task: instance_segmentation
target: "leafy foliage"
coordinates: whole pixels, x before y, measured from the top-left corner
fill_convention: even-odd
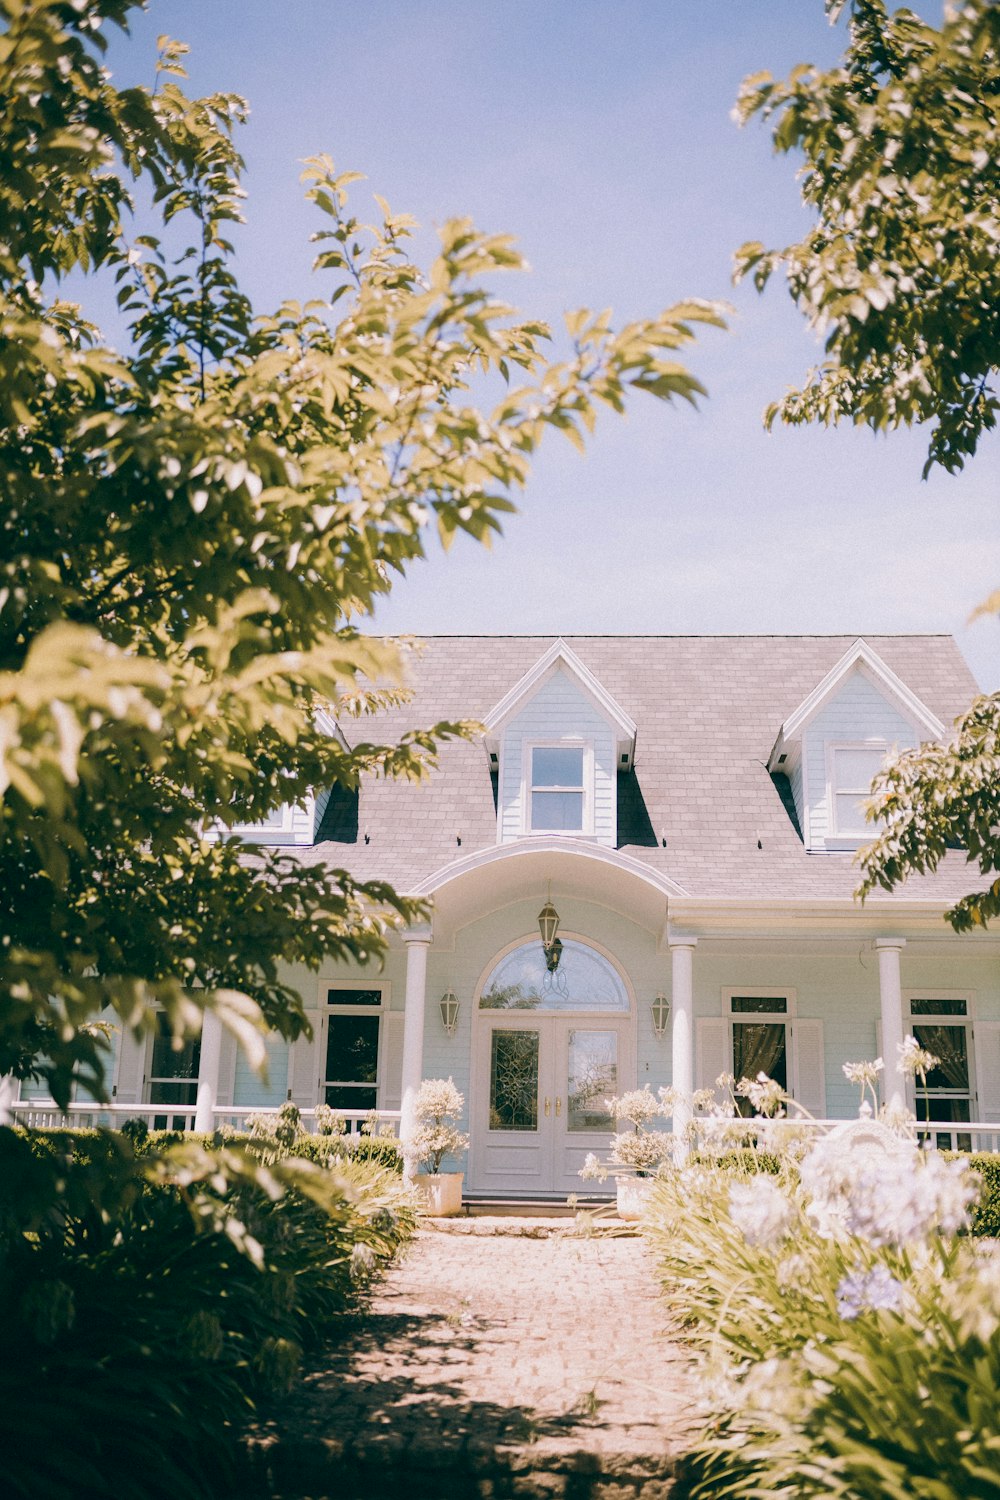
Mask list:
[[[773,251],[751,242],[737,252],[737,276],[751,275],[759,289],[781,268],[793,298],[812,326],[825,334],[826,358],[801,387],[768,408],[766,421],[835,423],[844,418],[879,429],[932,422],[927,464],[958,471],[997,421],[996,377],[1000,339],[1000,11],[992,0],[966,0],[946,6],[943,24],[935,28],[908,9],[891,9],[886,0],[851,0],[848,52],[840,65],[826,72],[802,64],[782,83],[763,72],[745,80],[737,106],[739,119],[772,118],[775,150],[803,154],[802,195],[817,217],[802,241]],[[846,0],[826,0],[831,19],[844,10]]]
[[[461,531],[485,543],[496,533],[544,432],[556,429],[581,445],[601,409],[620,411],[630,390],[693,401],[702,388],[674,356],[700,325],[722,323],[716,306],[690,301],[615,332],[607,314],[569,316],[565,359],[548,356],[549,332],[496,298],[494,278],[524,264],[508,237],[482,235],[463,218],[443,225],[438,253],[425,269],[407,253],[413,222],[378,199],[378,220],[365,225],[348,208],[349,174],[319,156],[306,166],[306,193],[317,214],[317,298],[258,312],[237,281],[229,235],[240,216],[242,164],[234,138],[247,110],[238,95],[185,96],[182,45],[162,37],[156,87],[117,89],[102,64],[105,25],[125,26],[137,0],[0,0],[0,486],[0,892],[0,1073],[44,1078],[58,1102],[67,1100],[73,1077],[99,1094],[105,1038],[89,1022],[107,1006],[138,1033],[162,1004],[177,1036],[194,1033],[209,1006],[251,1047],[258,1020],[292,1037],[307,1025],[298,996],[280,979],[279,964],[377,957],[389,928],[421,909],[386,886],[260,846],[249,861],[238,837],[216,837],[334,785],[355,789],[363,776],[423,776],[441,740],[470,727],[443,723],[383,745],[352,725],[401,695],[411,646],[364,636],[358,627],[393,578],[423,556],[429,527],[447,544]],[[118,353],[58,289],[69,273],[112,277],[129,337]]]
[[[804,384],[767,409],[766,422],[834,424],[845,417],[878,430],[925,422],[932,424],[924,476],[935,464],[957,472],[996,424],[1000,323],[1000,8],[991,0],[966,0],[946,6],[942,24],[935,28],[908,9],[891,10],[885,0],[851,0],[848,49],[840,66],[825,72],[802,64],[782,83],[765,73],[746,79],[738,103],[739,119],[772,118],[775,149],[803,154],[802,193],[816,223],[800,242],[774,251],[749,242],[736,253],[737,277],[752,275],[758,290],[783,269],[792,297],[811,325],[825,335],[826,358]],[[954,745],[909,751],[877,779],[871,816],[888,820],[863,858],[862,896],[880,886],[890,891],[909,875],[935,870],[947,848],[962,848],[991,881],[987,890],[969,893],[947,915],[958,931],[984,924],[1000,910],[1000,775],[997,758],[1000,694],[978,699],[958,724]],[[832,20],[845,10],[845,0],[825,0]],[[1000,611],[1000,594],[982,606],[987,613]]]
[[[891,889],[908,874],[935,870],[948,850],[960,846],[990,881],[984,888],[965,895],[945,915],[959,932],[985,925],[1000,912],[1000,693],[978,697],[959,721],[950,745],[927,744],[899,755],[876,777],[869,816],[880,821],[877,836],[860,854],[864,877],[859,894],[866,895],[879,887]]]
[[[996,1396],[1000,1377],[1000,1283],[994,1256],[979,1254],[974,1242],[936,1233],[909,1245],[879,1247],[859,1233],[821,1231],[787,1161],[778,1176],[700,1165],[686,1174],[667,1174],[655,1183],[643,1225],[660,1263],[666,1297],[689,1314],[692,1337],[703,1354],[702,1400],[708,1425],[688,1457],[685,1492],[697,1500],[733,1496],[786,1500],[843,1495],[859,1500],[996,1496],[1000,1491],[1000,1407]],[[768,1235],[769,1204],[780,1190],[793,1216]],[[863,1169],[845,1160],[844,1171],[856,1178]]]
[[[368,1163],[341,1163],[335,1170],[285,1158],[264,1166],[233,1144],[146,1142],[137,1157],[122,1137],[108,1132],[23,1134],[0,1131],[0,1161],[18,1211],[0,1223],[0,1316],[9,1339],[17,1338],[18,1356],[0,1372],[0,1435],[5,1455],[5,1493],[62,1500],[120,1494],[148,1500],[174,1495],[211,1496],[231,1487],[238,1429],[258,1401],[294,1382],[303,1352],[333,1332],[333,1320],[413,1230],[414,1213],[397,1174]],[[30,1203],[39,1207],[28,1234]]]

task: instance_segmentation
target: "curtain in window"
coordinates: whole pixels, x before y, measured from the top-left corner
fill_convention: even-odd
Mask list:
[[[914,1027],[914,1033],[919,1044],[939,1059],[939,1066],[928,1074],[927,1082],[929,1088],[945,1088],[965,1091],[969,1088],[969,1077],[965,1027],[941,1025],[920,1025]]]
[[[739,1023],[733,1025],[734,1072],[737,1082],[744,1077],[755,1079],[761,1071],[787,1089],[786,1030],[784,1023]],[[754,1112],[748,1104],[748,1112]]]

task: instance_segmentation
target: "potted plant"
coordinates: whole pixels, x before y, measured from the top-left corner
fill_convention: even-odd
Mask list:
[[[615,1123],[631,1125],[631,1129],[618,1129],[611,1139],[608,1166],[604,1166],[591,1153],[580,1173],[582,1177],[603,1180],[611,1173],[616,1177],[617,1212],[621,1219],[631,1221],[638,1220],[653,1177],[672,1151],[672,1137],[666,1133],[647,1129],[648,1123],[661,1113],[661,1105],[649,1089],[643,1088],[604,1101]]]
[[[430,1171],[417,1172],[413,1180],[424,1200],[426,1212],[435,1217],[453,1216],[461,1212],[463,1172],[441,1172],[442,1161],[448,1156],[460,1153],[468,1145],[469,1137],[458,1130],[455,1122],[461,1118],[464,1104],[463,1096],[450,1079],[424,1080],[417,1093],[415,1108],[418,1126],[406,1148],[407,1161],[415,1165],[425,1164]]]

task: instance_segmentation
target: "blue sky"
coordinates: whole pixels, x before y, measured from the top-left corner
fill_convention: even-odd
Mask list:
[[[388,0],[153,0],[109,57],[120,82],[151,79],[156,35],[163,30],[191,44],[191,89],[233,89],[249,97],[252,117],[241,139],[248,166],[247,228],[238,234],[242,275],[260,309],[322,289],[310,277],[312,215],[300,197],[299,162],[319,150],[369,178],[355,189],[359,208],[377,191],[429,228],[456,214],[470,214],[484,230],[514,232],[533,269],[503,287],[527,311],[556,322],[567,308],[611,306],[620,321],[690,295],[729,298],[736,306],[731,333],[707,333],[687,358],[710,392],[698,413],[636,398],[625,421],[607,416],[584,458],[555,434],[540,454],[519,509],[490,553],[466,542],[416,568],[378,612],[377,627],[402,632],[726,633],[954,631],[983,688],[1000,689],[1000,625],[966,620],[977,602],[1000,584],[1000,443],[987,444],[964,476],[920,478],[926,439],[918,432],[879,437],[857,429],[762,432],[761,410],[814,363],[819,350],[780,287],[763,296],[730,285],[731,252],[747,238],[778,244],[799,236],[806,222],[790,158],[774,157],[765,128],[738,129],[729,116],[742,76],[763,69],[782,74],[798,61],[833,62],[843,37],[824,20],[821,0]]]

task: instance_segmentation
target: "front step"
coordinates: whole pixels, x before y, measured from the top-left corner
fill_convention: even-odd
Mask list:
[[[523,1218],[575,1218],[579,1213],[608,1207],[615,1201],[611,1198],[577,1197],[571,1205],[565,1198],[494,1198],[467,1195],[463,1197],[462,1211],[464,1216],[512,1217]]]

